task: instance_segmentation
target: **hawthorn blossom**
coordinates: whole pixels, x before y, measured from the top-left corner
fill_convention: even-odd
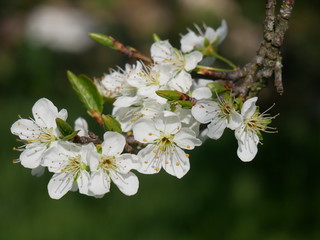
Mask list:
[[[44,157],[44,161],[43,166],[48,167],[48,170],[55,173],[49,182],[48,187],[48,191],[51,198],[55,199],[59,199],[64,196],[67,192],[71,190],[75,190],[79,188],[79,192],[87,195],[91,195],[88,190],[90,175],[88,171],[88,161],[91,155],[95,148],[93,144],[83,145],[83,146],[68,142],[61,141],[58,145],[52,148],[47,151]]]
[[[114,132],[106,132],[104,135],[104,141],[101,146],[101,151],[97,151],[91,155],[90,163],[91,177],[89,186],[89,190],[92,194],[101,196],[110,191],[110,185],[111,181],[115,183],[122,193],[126,195],[134,195],[137,191],[139,186],[139,182],[137,176],[133,173],[129,171],[138,167],[139,163],[136,155],[130,154],[122,154],[126,141],[124,136],[118,133]]]
[[[58,112],[58,110],[51,101],[45,98],[41,98],[33,105],[32,111],[34,119],[20,119],[15,122],[11,127],[11,132],[15,135],[19,136],[20,140],[25,144],[22,148],[18,148],[18,150],[21,150],[20,161],[23,166],[27,168],[35,169],[39,167],[42,163],[42,157],[46,150],[55,145],[55,142],[59,137],[60,132],[59,131],[56,122],[56,118],[60,118],[66,121],[67,115],[67,111],[64,109]],[[36,172],[39,170],[38,168]]]
[[[182,149],[192,150],[196,146],[201,145],[201,141],[197,139],[194,131],[188,128],[182,128],[179,117],[175,114],[168,111],[164,111],[155,122],[149,119],[142,119],[133,125],[133,133],[136,140],[147,145],[146,147],[139,151],[138,156],[142,162],[141,168],[137,170],[142,173],[149,174],[158,173],[163,166],[166,172],[179,178],[183,177],[187,173],[190,168],[189,158],[189,154],[186,154]]]
[[[172,47],[170,43],[166,40],[167,41],[159,41],[154,43],[151,47],[151,54],[152,58],[155,63],[160,65],[165,68],[171,73],[172,77],[168,84],[173,90],[177,90],[185,93],[190,90],[193,81],[190,74],[188,72],[194,69],[197,65],[202,59],[202,53],[195,51],[185,55],[180,51]]]
[[[205,124],[209,123],[207,127],[208,129],[207,136],[213,139],[219,139],[222,135],[224,131],[227,127],[233,130],[240,126],[242,122],[242,117],[235,109],[233,105],[233,100],[231,97],[224,99],[219,97],[217,102],[209,100],[201,100],[196,103],[192,108],[192,114],[195,119],[201,123]]]
[[[195,26],[199,33],[197,34],[193,31],[189,29],[187,34],[182,36],[181,40],[180,40],[182,52],[186,53],[195,50],[199,50],[204,48],[208,46],[217,46],[224,40],[226,36],[228,31],[227,24],[225,20],[222,20],[221,25],[220,27],[215,30],[212,28],[205,25],[203,26],[204,30],[203,32],[200,27],[196,25]]]
[[[235,131],[235,136],[238,141],[238,145],[237,154],[240,159],[245,162],[251,161],[256,155],[258,150],[257,146],[260,141],[261,135],[261,131],[268,132],[274,132],[274,128],[266,126],[271,123],[271,119],[275,117],[269,117],[264,113],[260,114],[255,104],[257,100],[256,96],[245,101],[242,107],[241,112],[242,117],[243,121],[239,127]],[[272,131],[268,131],[269,128]]]

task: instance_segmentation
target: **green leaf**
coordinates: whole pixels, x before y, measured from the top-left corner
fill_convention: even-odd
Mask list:
[[[206,85],[211,91],[213,95],[214,96],[219,95],[227,91],[227,89],[222,85],[218,82],[211,82]]]
[[[118,46],[114,44],[115,39],[113,37],[98,33],[89,33],[89,36],[94,40],[103,45],[115,50],[119,50],[119,48]]]
[[[113,116],[109,115],[102,115],[102,119],[104,123],[105,127],[107,131],[112,131],[120,133],[122,133],[122,130],[121,125]]]
[[[67,141],[72,139],[77,135],[80,130],[76,130],[78,131],[75,131],[68,135],[62,138],[63,141]]]
[[[160,37],[155,33],[154,32],[153,37],[154,42],[156,42],[161,41]]]
[[[189,101],[177,101],[176,103],[180,105],[181,105],[182,108],[187,109],[191,109],[192,107],[192,103]]]
[[[95,110],[101,113],[103,109],[103,99],[96,86],[91,79],[83,75],[76,76],[75,74],[70,71],[67,72],[68,78],[73,88],[77,94],[80,100],[84,105],[86,109],[90,112],[94,110]]]
[[[56,118],[56,123],[59,130],[63,137],[67,136],[73,133],[74,131],[73,129],[67,122],[60,118]]]
[[[178,92],[169,90],[159,90],[155,92],[157,93],[156,94],[161,97],[165,98],[170,101],[175,101],[179,100],[181,96]]]

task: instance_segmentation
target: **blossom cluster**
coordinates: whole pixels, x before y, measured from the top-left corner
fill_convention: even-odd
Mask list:
[[[244,101],[243,98],[233,96],[231,92],[217,82],[194,78],[192,73],[197,71],[206,62],[215,60],[218,45],[223,41],[227,33],[227,22],[223,21],[218,30],[205,26],[203,31],[197,26],[198,34],[189,29],[187,34],[181,37],[181,49],[174,48],[168,40],[156,40],[151,47],[151,64],[138,61],[134,64],[126,64],[124,69],[113,70],[102,78],[94,80],[95,87],[103,98],[113,100],[112,120],[120,126],[121,131],[106,131],[103,135],[103,141],[82,141],[78,139],[92,139],[87,122],[82,118],[77,119],[71,131],[67,134],[63,131],[67,118],[67,111],[63,109],[59,111],[51,101],[45,98],[39,99],[32,108],[33,118],[27,119],[20,118],[11,126],[11,132],[18,136],[23,145],[17,148],[21,152],[19,160],[24,167],[32,169],[33,175],[41,175],[46,167],[53,175],[48,185],[48,191],[51,198],[58,199],[71,190],[90,196],[101,197],[109,191],[111,181],[126,195],[134,195],[137,191],[140,184],[134,170],[144,174],[156,174],[163,168],[166,172],[178,178],[182,178],[190,170],[189,151],[200,145],[208,138],[219,139],[226,128],[233,130],[238,144],[237,156],[243,161],[251,161],[257,153],[257,146],[262,138],[261,132],[273,129],[267,126],[273,118],[264,113],[260,114],[256,105],[257,97],[250,98]],[[127,150],[129,136],[134,138],[134,143],[130,146],[134,151]]]

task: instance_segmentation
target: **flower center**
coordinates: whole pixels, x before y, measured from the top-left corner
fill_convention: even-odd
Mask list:
[[[70,157],[68,159],[69,161],[63,169],[61,169],[61,172],[66,172],[73,175],[75,180],[76,180],[80,171],[86,169],[87,166],[81,161],[81,157],[80,155],[76,155],[78,156]]]
[[[101,160],[99,166],[101,168],[105,171],[109,171],[110,169],[114,169],[116,168],[115,157],[112,157],[104,155],[101,158]]]
[[[221,108],[221,115],[224,117],[228,118],[231,113],[232,113],[233,107],[232,103],[228,102],[226,102],[222,104],[220,108]]]
[[[252,118],[246,119],[244,121],[245,127],[246,125],[245,131],[251,131],[258,135],[260,135],[260,131],[272,133],[276,132],[276,129],[271,127],[266,126],[271,123],[271,120],[275,117],[265,117],[265,115],[263,114],[258,115],[258,112],[251,117]]]
[[[171,140],[173,140],[173,135],[168,135],[170,136],[162,136],[158,139],[157,144],[159,147],[159,148],[162,152],[166,152],[167,150],[171,149],[171,148],[175,143]]]

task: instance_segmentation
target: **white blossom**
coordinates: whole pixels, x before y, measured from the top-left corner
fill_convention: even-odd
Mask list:
[[[42,157],[45,152],[48,148],[53,146],[58,138],[60,133],[57,127],[56,118],[60,118],[66,121],[67,115],[67,111],[64,109],[58,112],[58,110],[51,101],[45,98],[41,98],[33,105],[32,111],[34,119],[20,119],[15,122],[11,127],[11,132],[15,135],[19,136],[20,140],[26,144],[21,148],[22,152],[20,156],[20,160],[22,165],[27,168],[36,169],[41,165],[42,161]],[[34,173],[37,174],[37,171]]]
[[[153,174],[159,172],[162,167],[170,174],[179,178],[183,177],[187,173],[190,168],[189,158],[189,154],[186,154],[182,149],[192,150],[196,146],[201,145],[201,141],[197,139],[194,131],[188,128],[182,128],[180,120],[178,116],[171,112],[166,111],[155,121],[148,119],[140,119],[133,127],[133,133],[136,140],[147,145],[146,147],[139,151],[138,156],[142,162],[141,168],[137,171],[147,174]]]
[[[167,83],[173,90],[177,90],[185,93],[190,90],[193,81],[190,74],[188,72],[194,69],[197,65],[202,59],[202,53],[195,51],[185,55],[180,51],[172,47],[170,43],[166,40],[167,41],[159,41],[154,43],[151,48],[151,56],[155,63],[167,68],[167,72],[168,70],[172,76],[172,79]]]
[[[146,118],[153,119],[160,115],[161,112],[168,107],[166,104],[160,104],[158,101],[150,99],[145,100],[145,99],[137,97],[136,101],[131,104],[133,105],[128,106],[124,105],[116,106],[113,109],[113,114],[120,123],[122,128],[123,132],[127,132],[131,130],[132,130],[132,125],[138,120],[142,118]]]
[[[137,89],[131,85],[127,82],[128,75],[132,74],[132,72],[139,72],[140,69],[137,69],[137,66],[128,64],[127,63],[124,70],[120,69],[118,70],[120,71],[112,70],[110,74],[106,74],[103,78],[99,79],[95,79],[94,82],[97,87],[99,91],[104,97],[111,98],[116,98],[121,96],[132,97],[136,95]]]
[[[72,190],[76,190],[78,187],[81,194],[91,195],[88,190],[89,182],[90,175],[88,171],[88,160],[93,152],[95,148],[93,144],[83,145],[83,146],[68,142],[64,142],[60,141],[58,145],[52,148],[47,151],[44,157],[44,161],[43,166],[48,167],[48,170],[55,173],[49,182],[48,187],[48,191],[51,198],[55,199],[59,199],[65,195],[68,191]]]
[[[204,30],[203,32],[200,27],[196,25],[195,26],[199,33],[197,34],[193,31],[189,29],[187,34],[182,36],[181,41],[181,49],[184,53],[199,49],[203,49],[207,45],[205,44],[217,46],[224,40],[226,36],[228,31],[227,24],[225,20],[222,20],[221,25],[218,29],[214,30],[214,29],[205,25],[203,26]]]
[[[139,186],[139,182],[137,176],[129,170],[133,169],[138,168],[139,164],[138,160],[136,155],[130,154],[121,154],[123,151],[126,142],[124,136],[118,133],[114,132],[106,132],[104,135],[104,141],[101,146],[101,151],[97,152],[91,155],[90,164],[91,174],[91,178],[89,186],[89,190],[92,194],[101,196],[110,191],[110,185],[111,181],[115,183],[120,190],[122,192],[126,195],[134,195],[137,191]]]
[[[213,101],[209,100],[201,100],[196,103],[192,108],[192,114],[196,120],[201,123],[205,124],[209,123],[207,127],[208,129],[207,136],[213,139],[219,139],[222,135],[226,127],[227,127],[233,130],[238,127],[239,127],[242,121],[242,117],[234,108],[233,103],[233,99],[229,98],[225,100],[219,97],[218,102]]]
[[[264,113],[260,114],[257,110],[256,102],[258,97],[254,97],[245,101],[241,109],[241,113],[243,120],[242,124],[235,130],[235,136],[238,141],[238,147],[237,154],[239,158],[243,161],[247,162],[253,160],[258,150],[257,146],[260,141],[258,137],[261,137],[261,131],[268,132],[274,132],[275,129],[267,126],[271,121],[274,117],[269,117]]]

